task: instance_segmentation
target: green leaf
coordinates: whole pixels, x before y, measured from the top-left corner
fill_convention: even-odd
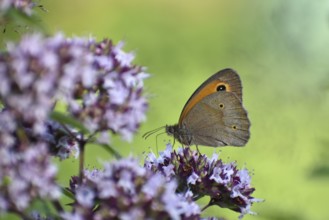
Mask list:
[[[310,174],[312,178],[329,178],[329,165],[320,165],[318,166],[317,166],[312,170]]]
[[[114,148],[107,144],[99,143],[94,143],[100,146],[105,148],[105,150],[106,150],[110,153],[117,159],[121,159],[122,157]]]
[[[51,118],[56,121],[60,123],[65,125],[69,125],[71,127],[78,129],[78,131],[84,134],[89,134],[89,131],[81,122],[74,118],[63,113],[61,112],[55,111],[51,113]]]
[[[28,15],[26,14],[22,11],[18,9],[12,8],[10,9],[9,9],[5,16],[7,17],[7,20],[11,21],[16,24],[19,25],[25,25],[29,27],[29,28],[33,28],[43,32],[46,32],[46,28],[43,24],[40,17],[38,17],[34,12],[32,15]]]
[[[74,195],[75,194],[71,194],[73,193],[67,189],[69,188],[61,187],[63,194],[69,198],[72,198],[70,199],[75,200]]]

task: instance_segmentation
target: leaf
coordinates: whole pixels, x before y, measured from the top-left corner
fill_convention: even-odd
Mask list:
[[[79,121],[76,119],[61,112],[55,111],[51,113],[51,118],[56,121],[60,123],[65,125],[69,125],[71,127],[78,129],[78,131],[83,133],[84,134],[88,134],[90,133],[88,129]]]
[[[123,157],[117,152],[119,151],[117,151],[112,147],[108,144],[98,143],[94,143],[100,146],[105,148],[105,150],[106,150],[110,153],[117,159],[121,159]]]
[[[317,166],[312,170],[310,174],[312,178],[329,178],[329,166],[327,165],[321,165]]]
[[[9,21],[10,21],[17,25],[27,26],[30,28],[32,28],[38,30],[42,32],[46,32],[46,28],[41,21],[42,21],[40,17],[36,15],[34,8],[33,11],[32,15],[28,15],[21,10],[20,9],[10,8],[6,14],[5,15]]]
[[[68,188],[62,187],[61,187],[63,194],[67,196],[67,197],[73,199],[71,200],[75,200],[75,196],[74,195]]]

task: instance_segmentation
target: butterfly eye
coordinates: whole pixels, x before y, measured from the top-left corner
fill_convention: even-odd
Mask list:
[[[226,90],[226,86],[224,85],[220,85],[217,87],[217,91],[225,91]]]

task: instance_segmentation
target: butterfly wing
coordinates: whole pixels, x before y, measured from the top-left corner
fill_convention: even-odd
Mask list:
[[[181,123],[184,118],[188,115],[190,110],[205,97],[213,93],[216,93],[220,87],[221,86],[225,86],[225,91],[234,93],[237,98],[242,102],[242,90],[241,81],[238,74],[233,70],[231,69],[223,69],[213,75],[204,82],[198,88],[191,96],[185,105],[180,116],[179,123]]]
[[[236,94],[231,92],[219,91],[205,97],[195,105],[193,107],[182,121],[182,125],[189,131],[192,140],[190,144],[212,146],[224,146],[228,145],[233,146],[244,146],[249,139],[250,135],[249,129],[250,127],[250,122],[248,118],[246,110],[242,107],[241,99]]]

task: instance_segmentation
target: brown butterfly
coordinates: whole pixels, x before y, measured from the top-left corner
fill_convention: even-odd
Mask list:
[[[250,135],[249,129],[250,123],[247,113],[242,104],[242,87],[239,75],[233,69],[224,69],[214,74],[208,79],[194,92],[185,105],[181,113],[178,124],[164,126],[168,135],[172,135],[177,140],[184,145],[202,145],[215,147],[222,146],[243,146],[248,142]],[[143,135],[146,137],[158,130],[159,129],[149,132]]]

